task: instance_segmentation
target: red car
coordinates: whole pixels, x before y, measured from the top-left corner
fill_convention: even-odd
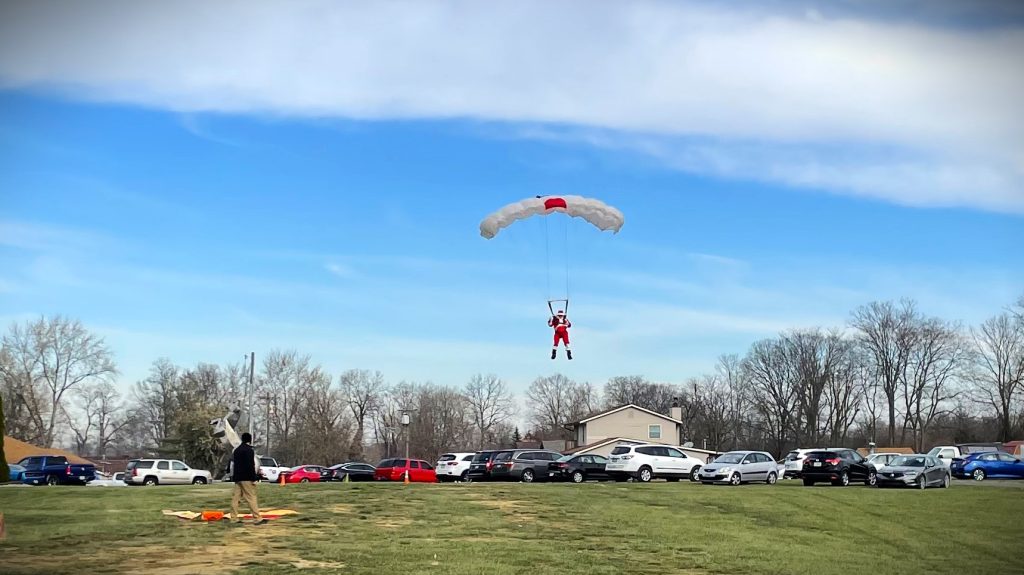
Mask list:
[[[300,483],[317,482],[321,481],[321,477],[325,469],[321,466],[309,465],[295,467],[287,471],[283,471],[279,474],[285,483]]]
[[[385,459],[378,464],[374,473],[374,481],[404,481],[407,471],[411,482],[437,483],[436,471],[432,465],[425,461],[421,460],[391,459]]]

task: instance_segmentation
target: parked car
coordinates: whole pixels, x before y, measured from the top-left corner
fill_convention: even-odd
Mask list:
[[[14,482],[21,482],[25,469],[22,465],[16,464],[9,464],[9,481]]]
[[[881,453],[870,454],[866,459],[867,463],[873,466],[876,471],[888,464],[893,460],[904,455],[903,454],[888,452]]]
[[[319,482],[324,481],[325,472],[328,471],[325,467],[317,465],[301,465],[282,471],[279,475],[279,481],[282,476],[284,479],[284,483],[300,483]]]
[[[728,483],[732,485],[762,481],[770,485],[774,485],[778,478],[778,467],[776,462],[769,453],[756,451],[733,451],[722,455],[702,468],[699,475],[700,481],[705,484],[722,483]]]
[[[534,481],[547,479],[548,464],[559,459],[563,456],[558,452],[547,450],[516,449],[499,453],[493,460],[490,474],[491,480],[509,480],[529,483]]]
[[[128,485],[124,482],[125,472],[117,472],[111,475],[101,474],[97,473],[97,478],[88,484],[91,487],[124,487]]]
[[[468,478],[468,472],[475,453],[461,452],[455,453],[446,453],[441,455],[438,460],[436,466],[436,474],[439,481],[466,481]]]
[[[471,462],[467,476],[467,480],[472,481],[486,481],[491,479],[491,471],[493,467],[495,457],[502,453],[510,453],[510,450],[485,450],[476,452]]]
[[[951,474],[956,477],[965,479],[970,478],[980,481],[990,478],[1005,478],[1024,479],[1024,462],[1018,457],[1003,452],[972,453],[965,458],[953,460],[950,469]]]
[[[259,456],[260,466],[259,473],[264,480],[271,482],[278,482],[280,473],[289,469],[289,468],[281,466],[275,458],[267,456]]]
[[[817,450],[806,454],[802,468],[801,475],[804,486],[811,486],[819,482],[829,482],[835,486],[847,486],[852,481],[861,481],[868,485],[874,485],[876,481],[876,470],[858,453],[854,449],[840,448],[832,448],[825,450]]]
[[[95,479],[95,466],[91,464],[72,464],[63,456],[32,456],[21,459],[18,463],[23,469],[21,482],[32,485],[85,484]]]
[[[644,482],[648,482],[656,478],[664,478],[669,481],[677,481],[683,477],[696,482],[702,465],[700,460],[688,456],[680,450],[660,444],[641,444],[639,445],[620,445],[613,448],[605,471],[614,479],[621,481],[631,478]]]
[[[822,449],[820,448],[803,448],[793,450],[788,453],[785,458],[785,470],[783,478],[790,478],[797,479],[801,477],[804,460],[807,454],[813,451]]]
[[[210,471],[194,469],[179,460],[153,459],[139,459],[129,461],[124,478],[124,482],[129,485],[144,485],[149,486],[161,484],[193,484],[200,485],[213,482]]]
[[[1002,450],[1002,443],[962,443],[964,444],[937,446],[933,447],[926,455],[938,458],[947,468],[952,466],[952,462],[956,459],[962,459],[973,453],[977,453],[998,452]]]
[[[548,465],[548,479],[554,481],[571,481],[575,483],[580,483],[591,479],[602,481],[611,479],[606,470],[608,459],[600,455],[582,454],[584,455],[566,455]]]
[[[369,464],[361,462],[348,462],[342,464],[334,465],[329,468],[332,472],[330,481],[343,481],[347,478],[350,481],[372,481],[374,478],[375,467]]]
[[[878,471],[876,484],[879,488],[894,486],[905,486],[923,489],[933,486],[948,488],[950,483],[950,472],[936,457],[920,454],[899,456]]]
[[[436,471],[431,464],[422,460],[395,458],[382,460],[377,466],[373,478],[378,481],[404,481],[406,477],[412,482],[437,483]]]

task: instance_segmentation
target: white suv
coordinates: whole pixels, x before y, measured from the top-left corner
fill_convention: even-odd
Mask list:
[[[785,469],[783,477],[787,479],[792,478],[801,478],[803,463],[806,455],[812,451],[821,450],[824,448],[811,448],[809,449],[796,449],[789,452],[785,458]]]
[[[617,481],[634,478],[642,482],[648,482],[655,478],[664,478],[670,481],[677,481],[683,477],[695,482],[701,468],[701,461],[687,455],[678,449],[661,444],[643,444],[641,445],[620,445],[613,448],[606,467],[606,473]]]
[[[212,482],[212,476],[209,471],[193,469],[179,460],[150,459],[130,460],[125,473],[124,483],[131,485],[186,484],[207,484]]]
[[[457,453],[446,453],[441,455],[438,460],[435,467],[438,481],[466,481],[468,476],[468,472],[470,465],[475,453],[463,452]]]

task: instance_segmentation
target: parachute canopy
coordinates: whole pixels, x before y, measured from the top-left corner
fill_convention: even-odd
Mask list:
[[[619,210],[598,200],[579,196],[546,196],[527,199],[507,205],[487,217],[480,223],[480,234],[485,238],[490,239],[496,236],[499,231],[517,221],[538,215],[548,215],[555,212],[561,212],[573,217],[580,217],[603,231],[619,232],[624,223],[624,216]]]

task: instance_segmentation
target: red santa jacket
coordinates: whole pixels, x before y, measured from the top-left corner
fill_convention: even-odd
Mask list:
[[[553,327],[557,330],[564,330],[571,327],[571,322],[565,317],[554,316],[549,319],[548,324],[549,326]]]

